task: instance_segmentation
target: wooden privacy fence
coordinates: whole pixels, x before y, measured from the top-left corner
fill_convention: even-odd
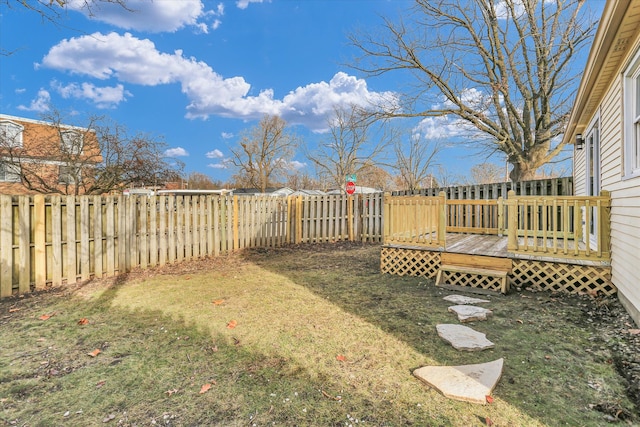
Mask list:
[[[125,273],[136,267],[145,268],[210,256],[248,247],[272,247],[288,243],[307,243],[352,240],[376,242],[382,240],[382,194],[348,196],[336,195],[281,197],[259,196],[155,196],[16,196],[0,195],[0,297],[32,290]]]
[[[564,177],[560,178],[551,178],[535,180],[514,182],[509,181],[505,182],[488,184],[464,185],[414,190],[393,191],[392,196],[399,196],[418,195],[427,196],[438,196],[441,192],[445,193],[447,200],[492,199],[496,199],[507,196],[508,191],[515,190],[516,195],[547,196],[564,196],[573,195],[573,177]]]

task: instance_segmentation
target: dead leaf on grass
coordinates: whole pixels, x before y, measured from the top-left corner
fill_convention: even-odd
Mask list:
[[[98,382],[95,387],[98,388],[100,388],[106,384],[106,380],[102,380]]]
[[[203,394],[205,393],[211,388],[212,384],[211,383],[207,383],[203,385],[202,384],[201,390],[200,388],[199,394]]]
[[[224,303],[226,301],[223,299],[218,299],[211,302],[215,305],[220,305]]]
[[[485,417],[485,424],[488,426],[493,426],[493,422],[489,417]]]
[[[486,395],[486,400],[488,404],[489,404],[493,403],[494,399],[492,396]]]
[[[86,354],[91,357],[95,357],[102,352],[101,351],[100,349],[96,349],[89,353]]]
[[[9,311],[9,313],[12,313],[17,312],[21,310],[21,308],[10,308]]]
[[[523,320],[519,319],[516,319],[516,322],[520,324],[523,324],[524,323]]]
[[[164,392],[169,396],[173,395],[171,394],[176,394],[178,391],[178,389],[171,389]]]
[[[632,335],[636,335],[640,334],[640,329],[630,329],[629,328],[628,333]]]
[[[346,362],[347,359],[346,356],[342,355],[343,354],[339,354],[336,356],[336,360],[343,362]]]
[[[49,319],[54,315],[52,314],[44,314],[40,316],[39,319],[45,321]]]
[[[85,325],[89,324],[89,320],[86,318],[82,318],[76,323],[79,325]]]
[[[232,329],[236,327],[237,325],[237,321],[235,320],[230,320],[227,324],[227,328]]]

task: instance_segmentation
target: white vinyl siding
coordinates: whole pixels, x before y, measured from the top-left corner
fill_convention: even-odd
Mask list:
[[[612,281],[623,296],[622,300],[640,310],[640,270],[636,267],[638,262],[637,255],[640,251],[640,174],[635,176],[627,174],[627,164],[625,155],[628,148],[626,144],[629,127],[625,125],[626,117],[623,99],[625,92],[625,82],[624,73],[620,72],[614,81],[612,81],[597,110],[600,114],[601,144],[601,189],[610,191],[612,200],[611,225]],[[586,194],[586,174],[585,150],[575,152],[577,156],[575,162],[577,169],[574,174],[583,178],[576,190],[576,194]]]
[[[624,117],[624,177],[633,177],[640,176],[640,51],[637,51],[632,59],[630,64],[623,73]]]

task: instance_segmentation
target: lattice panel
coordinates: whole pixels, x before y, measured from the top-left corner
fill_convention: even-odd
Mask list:
[[[411,276],[422,276],[431,278],[435,278],[440,266],[440,252],[413,249],[389,247],[382,247],[381,254],[381,272],[384,273],[402,276],[408,275]]]
[[[451,285],[463,286],[492,291],[501,292],[502,288],[502,278],[498,277],[469,273],[453,272],[442,269],[442,279],[441,283],[445,283]]]
[[[588,266],[517,259],[514,259],[512,273],[510,277],[510,285],[522,287],[533,287],[537,289],[557,292],[603,294],[608,296],[616,293],[617,289],[611,282],[611,267]]]

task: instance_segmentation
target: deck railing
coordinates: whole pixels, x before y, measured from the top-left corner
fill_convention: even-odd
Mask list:
[[[432,247],[443,247],[445,242],[445,212],[446,202],[444,192],[439,195],[431,197],[417,196],[387,196],[384,200],[384,243]]]
[[[548,256],[564,258],[610,260],[610,193],[604,190],[600,196],[562,196],[550,197],[516,196],[510,193],[507,200],[508,210],[508,240],[507,251],[538,256]]]
[[[386,196],[384,202],[384,243],[414,246],[446,247],[446,233],[492,234],[508,236],[508,252],[535,256],[606,261],[610,260],[610,195],[603,191],[601,196],[518,196],[510,190],[506,199],[476,200],[447,200],[443,191],[438,197],[410,196]]]

